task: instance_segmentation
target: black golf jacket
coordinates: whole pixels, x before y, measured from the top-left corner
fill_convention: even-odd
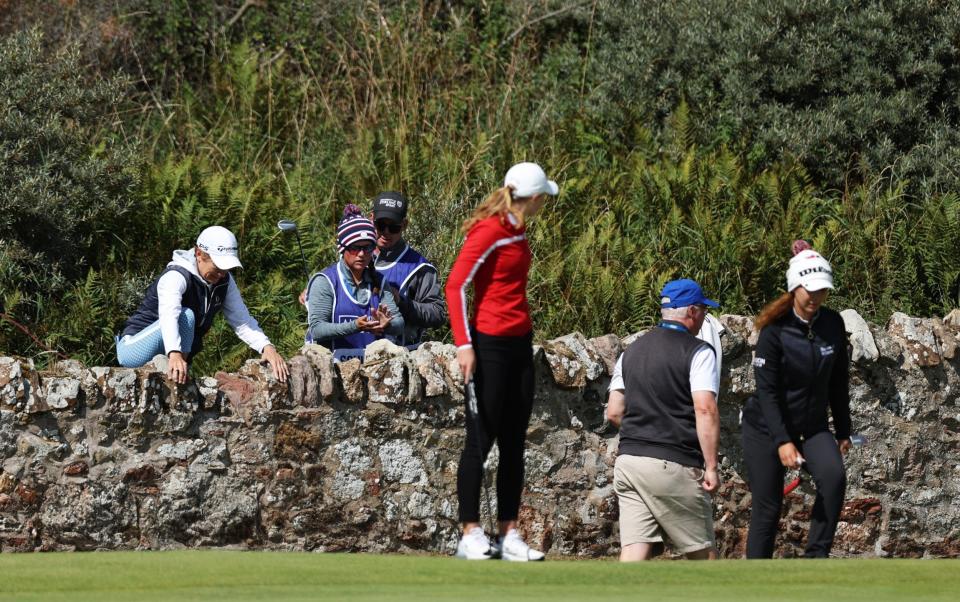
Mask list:
[[[849,399],[849,364],[846,334],[842,317],[833,310],[821,308],[808,325],[791,311],[761,330],[753,361],[757,393],[749,399],[744,409],[743,419],[759,430],[767,432],[777,446],[790,442],[798,443],[808,437],[828,429],[828,406],[833,419],[836,440],[849,438],[851,430]]]

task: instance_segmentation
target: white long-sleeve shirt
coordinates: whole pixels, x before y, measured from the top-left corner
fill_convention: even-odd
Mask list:
[[[166,355],[173,351],[190,352],[182,349],[178,326],[178,321],[182,310],[181,301],[187,287],[187,279],[178,271],[169,271],[162,276],[157,283],[158,311],[161,332]],[[255,319],[251,316],[232,277],[230,278],[222,309],[223,315],[238,337],[254,350],[261,354],[265,346],[272,344]],[[193,250],[176,250],[168,266],[185,268],[206,284],[208,288],[213,288],[199,274]]]

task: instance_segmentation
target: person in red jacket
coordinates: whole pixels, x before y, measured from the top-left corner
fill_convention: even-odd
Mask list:
[[[467,402],[466,440],[459,464],[457,482],[459,518],[464,530],[455,555],[469,559],[501,558],[518,561],[543,560],[545,554],[529,547],[517,532],[517,521],[524,478],[524,446],[534,395],[534,374],[532,344],[532,325],[526,294],[528,275],[532,257],[525,233],[526,221],[541,209],[547,197],[558,194],[558,184],[548,179],[542,168],[534,163],[518,163],[507,172],[503,186],[491,194],[464,223],[465,241],[448,278],[445,290],[458,361],[465,383],[474,382],[477,402],[473,413]],[[484,461],[495,440],[498,444],[497,498],[499,534],[493,546],[479,523],[479,503]],[[472,284],[474,288],[473,312],[468,318],[467,289]]]

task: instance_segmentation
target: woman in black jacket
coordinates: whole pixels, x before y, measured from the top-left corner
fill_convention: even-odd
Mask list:
[[[797,241],[787,274],[788,292],[764,308],[756,320],[759,337],[753,362],[757,393],[748,400],[743,412],[742,441],[752,497],[751,519],[747,544],[747,558],[772,558],[783,495],[784,474],[788,468],[803,468],[812,475],[817,491],[805,553],[806,557],[828,557],[832,545],[844,498],[846,479],[842,455],[850,448],[851,423],[849,406],[847,341],[843,320],[837,312],[821,306],[833,287],[832,271],[828,262],[804,241]],[[833,419],[834,433],[829,431],[828,408]]]

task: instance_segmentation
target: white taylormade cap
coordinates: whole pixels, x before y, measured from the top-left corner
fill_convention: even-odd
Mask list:
[[[787,291],[792,291],[800,285],[808,291],[818,291],[826,288],[834,289],[832,271],[829,262],[814,250],[809,249],[800,252],[791,258],[787,274]]]
[[[504,178],[504,186],[513,188],[513,197],[531,197],[537,194],[544,193],[554,196],[558,194],[559,189],[557,183],[548,179],[543,169],[535,163],[529,162],[523,162],[515,165],[509,169]]]
[[[195,244],[203,251],[209,254],[215,265],[222,270],[228,270],[238,267],[242,267],[238,255],[238,245],[237,240],[233,233],[221,226],[212,226],[202,230]]]

